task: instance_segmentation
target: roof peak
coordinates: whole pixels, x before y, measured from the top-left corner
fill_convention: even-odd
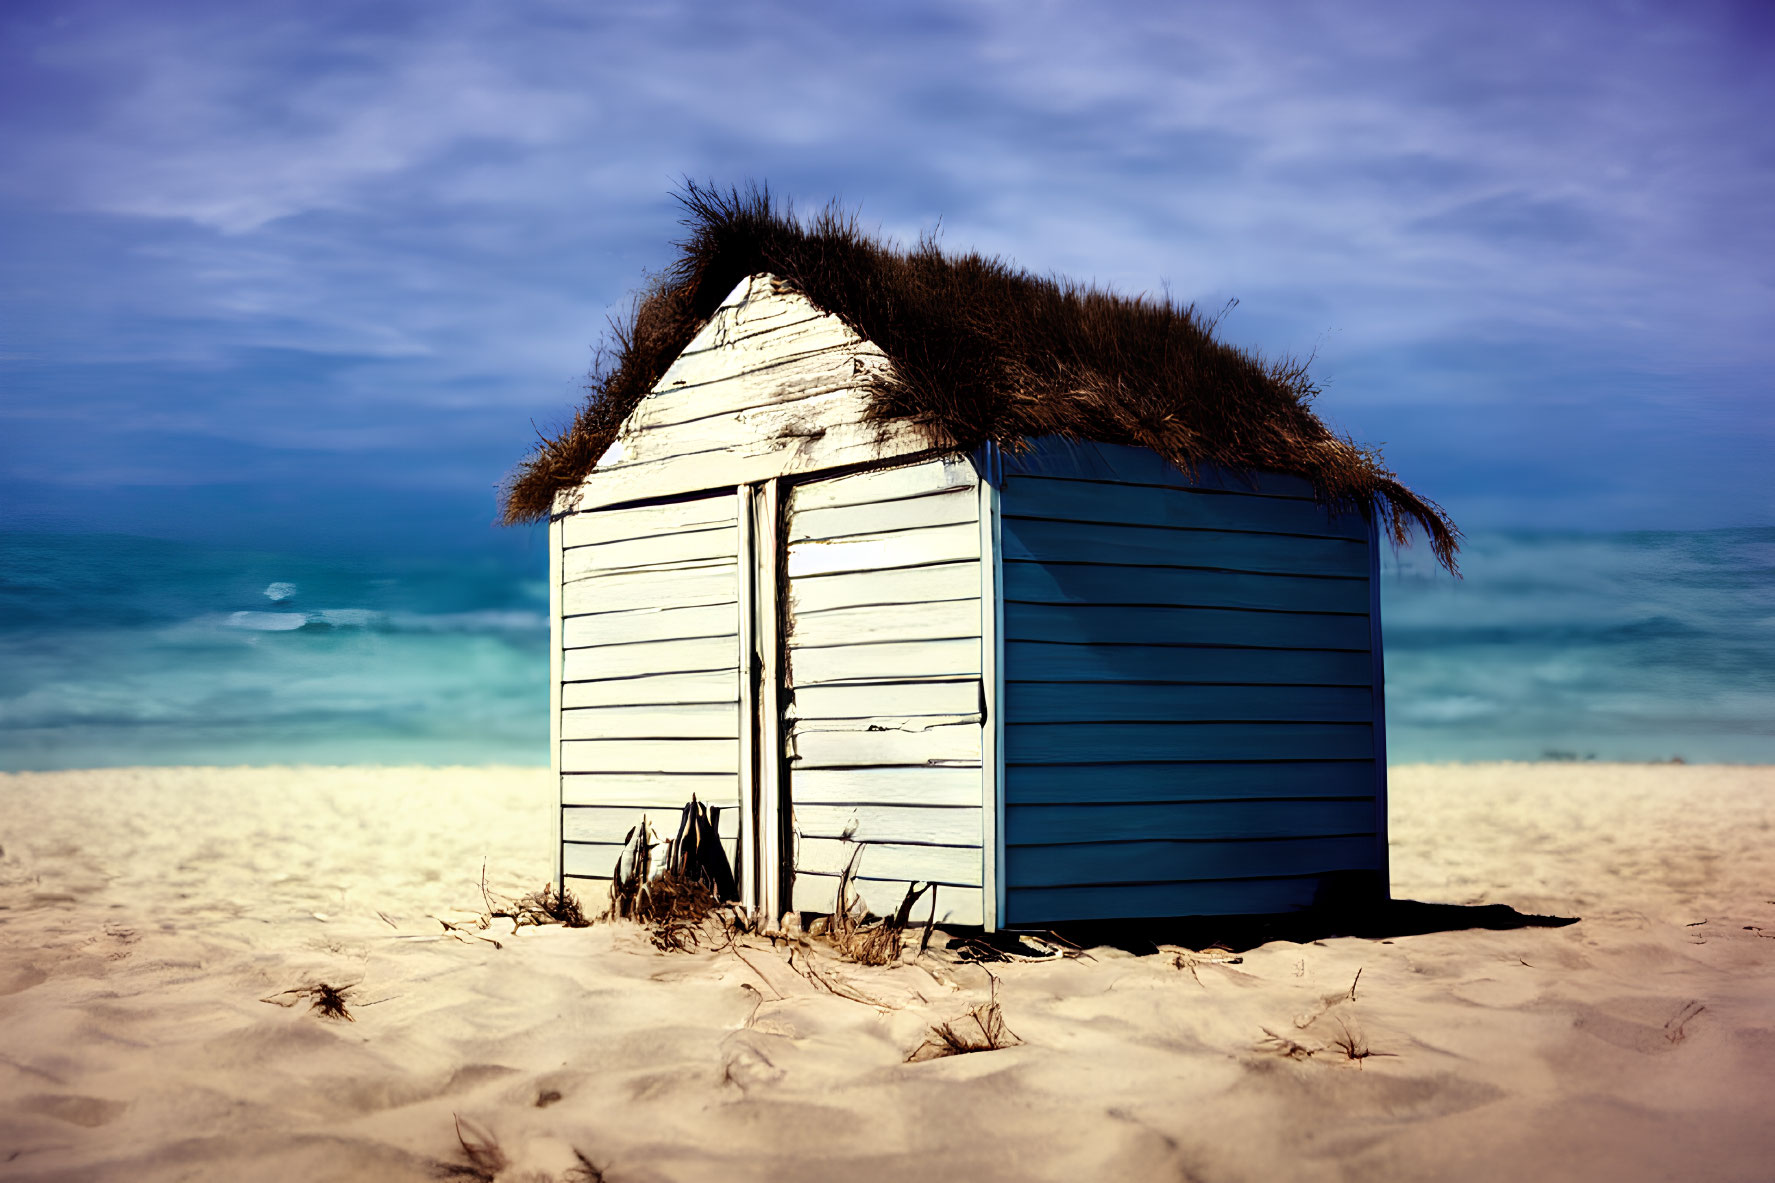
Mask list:
[[[1328,507],[1375,513],[1396,544],[1407,541],[1412,523],[1423,528],[1438,559],[1453,571],[1459,533],[1442,509],[1400,484],[1376,452],[1330,430],[1310,408],[1318,390],[1301,361],[1266,358],[1215,340],[1215,323],[1166,298],[1127,296],[1067,279],[1039,277],[996,257],[943,253],[930,234],[908,249],[863,233],[856,214],[832,202],[804,221],[760,185],[724,190],[688,183],[677,196],[686,213],[677,258],[636,298],[591,371],[587,399],[566,431],[542,441],[503,490],[506,522],[537,520],[548,514],[555,491],[583,480],[633,410],[743,279],[764,274],[840,319],[890,357],[892,366],[863,378],[876,418],[908,420],[964,450],[989,440],[1014,451],[1031,438],[1052,435],[1150,448],[1187,473],[1200,464],[1288,473],[1306,478]]]

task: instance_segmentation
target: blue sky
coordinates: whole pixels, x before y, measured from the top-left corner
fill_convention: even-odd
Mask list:
[[[13,3],[0,20],[0,501],[9,528],[96,530],[291,546],[506,550],[534,543],[492,527],[494,487],[534,436],[567,416],[607,317],[669,256],[677,179],[765,182],[809,208],[837,196],[887,234],[907,239],[940,221],[946,246],[1001,254],[1027,267],[1217,306],[1238,297],[1222,336],[1269,352],[1314,353],[1326,419],[1384,451],[1406,482],[1444,503],[1464,527],[1684,528],[1775,523],[1775,416],[1768,399],[1775,360],[1775,20],[1766,4],[1064,4],[1031,2],[868,5],[501,3]]]

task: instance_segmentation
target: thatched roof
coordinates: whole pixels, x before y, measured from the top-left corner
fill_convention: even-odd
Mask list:
[[[626,419],[739,281],[769,272],[878,346],[894,364],[869,380],[872,416],[905,422],[963,451],[990,440],[1013,452],[1035,437],[1050,435],[1151,448],[1187,472],[1203,464],[1293,474],[1307,479],[1328,507],[1374,513],[1395,543],[1406,543],[1412,523],[1422,526],[1438,559],[1452,571],[1460,534],[1440,507],[1403,486],[1375,452],[1331,431],[1310,409],[1318,391],[1300,362],[1271,360],[1214,340],[1213,323],[1167,299],[1122,296],[1065,280],[1041,278],[979,254],[945,255],[929,237],[906,251],[862,233],[855,217],[832,205],[804,223],[760,188],[723,192],[690,184],[680,196],[689,233],[677,259],[635,303],[589,377],[589,396],[565,431],[542,442],[515,470],[502,493],[506,523],[540,520],[550,514],[554,494],[590,473]]]

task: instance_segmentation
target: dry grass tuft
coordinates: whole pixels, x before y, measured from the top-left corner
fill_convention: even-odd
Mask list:
[[[662,870],[654,874],[652,849],[655,835],[645,817],[625,835],[624,850],[613,869],[609,915],[638,922],[650,929],[650,939],[661,951],[688,951],[701,945],[709,920],[721,915],[729,920],[725,930],[730,940],[741,921],[729,916],[723,902],[737,896],[737,888],[718,835],[717,818],[694,795],[684,808],[676,836],[666,843]]]
[[[470,1179],[486,1183],[492,1183],[509,1164],[507,1157],[492,1134],[475,1122],[453,1114],[458,1141],[466,1163],[435,1163],[436,1174],[444,1178]]]
[[[989,974],[991,981],[991,996],[987,1002],[971,1008],[959,1018],[933,1026],[925,1040],[907,1057],[908,1064],[956,1055],[1003,1049],[1024,1042],[1006,1027],[1000,1006],[996,999],[997,979]]]
[[[311,1002],[311,1010],[318,1011],[323,1017],[355,1022],[346,1005],[347,995],[356,988],[357,983],[338,985],[321,982],[280,992],[259,1001],[290,1008],[305,998]]]
[[[570,1168],[564,1176],[565,1183],[605,1183],[605,1176],[601,1168],[595,1165],[590,1158],[576,1148],[572,1150],[577,1161],[576,1165]]]
[[[580,902],[569,889],[563,887],[557,890],[553,884],[545,884],[542,888],[489,913],[491,917],[512,919],[515,930],[526,925],[560,924],[571,929],[589,927],[592,922],[585,916]]]
[[[868,913],[859,900],[853,897],[853,886],[857,865],[864,848],[859,844],[853,851],[838,879],[834,910],[823,929],[823,935],[841,956],[863,965],[886,966],[900,960],[912,908],[928,889],[932,894],[930,915],[925,924],[919,947],[920,953],[927,947],[936,912],[936,884],[910,884],[894,916],[867,923]]]
[[[1383,1057],[1394,1058],[1398,1053],[1374,1051],[1358,1028],[1354,1030],[1341,1017],[1338,1021],[1339,1034],[1323,1045],[1311,1046],[1281,1034],[1267,1027],[1260,1028],[1266,1037],[1257,1044],[1261,1050],[1270,1051],[1291,1059],[1306,1060],[1325,1052],[1339,1052],[1346,1061],[1356,1063],[1358,1067],[1368,1058]]]
[[[1306,478],[1328,509],[1370,512],[1396,544],[1404,544],[1414,523],[1425,531],[1438,559],[1452,571],[1460,534],[1441,508],[1402,485],[1375,451],[1331,430],[1311,409],[1319,390],[1302,361],[1269,358],[1216,341],[1217,320],[1165,298],[1123,296],[1071,281],[1035,276],[994,257],[944,254],[930,235],[908,250],[864,234],[856,215],[831,204],[805,221],[759,186],[723,191],[689,182],[678,197],[686,212],[678,258],[611,328],[611,345],[600,350],[586,386],[588,396],[568,427],[539,441],[501,490],[505,522],[540,521],[552,512],[554,495],[591,472],[623,423],[740,279],[767,271],[881,347],[893,364],[866,380],[874,419],[908,422],[936,447],[966,452],[988,441],[1015,452],[1037,437],[1050,436],[1151,448],[1188,474],[1203,466],[1287,473]]]
[[[1346,1022],[1339,1020],[1340,1034],[1327,1045],[1328,1049],[1342,1052],[1346,1059],[1358,1063],[1371,1057],[1394,1057],[1396,1053],[1380,1052],[1372,1049],[1359,1030],[1353,1032]]]

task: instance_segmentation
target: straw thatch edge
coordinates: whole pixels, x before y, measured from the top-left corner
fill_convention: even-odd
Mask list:
[[[905,421],[935,442],[966,452],[989,440],[1014,453],[1044,435],[1151,448],[1187,474],[1204,465],[1290,474],[1305,478],[1328,510],[1370,513],[1395,545],[1408,544],[1413,524],[1424,530],[1436,558],[1452,572],[1461,534],[1441,507],[1401,484],[1377,451],[1331,431],[1310,408],[1319,390],[1296,359],[1271,360],[1214,340],[1215,323],[1165,298],[1123,296],[1072,281],[1038,277],[993,257],[944,254],[929,235],[908,251],[864,235],[856,216],[832,203],[804,223],[760,185],[721,191],[689,181],[677,196],[686,213],[679,257],[635,298],[626,318],[611,321],[611,343],[600,348],[574,421],[554,436],[543,435],[501,488],[502,521],[514,524],[548,518],[556,493],[585,479],[625,421],[742,278],[768,272],[881,348],[894,365],[869,379],[872,419]]]

